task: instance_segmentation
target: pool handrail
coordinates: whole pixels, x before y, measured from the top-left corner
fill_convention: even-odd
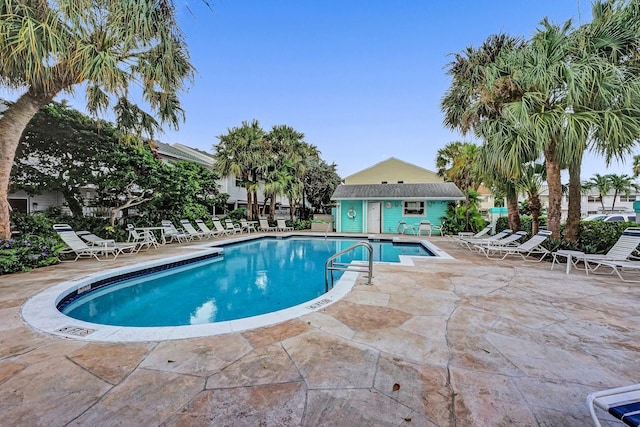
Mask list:
[[[368,278],[367,284],[371,285],[373,270],[373,247],[369,242],[361,241],[335,254],[328,258],[325,264],[325,292],[329,292],[329,271],[331,271],[331,283],[333,286],[333,271],[339,270],[340,271],[347,271],[368,272],[367,280]],[[344,254],[351,251],[360,246],[364,246],[368,249],[369,255],[368,266],[365,267],[361,266],[357,266],[350,263],[345,263],[335,262],[334,260]]]

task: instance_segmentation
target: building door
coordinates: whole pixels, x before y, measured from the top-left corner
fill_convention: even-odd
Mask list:
[[[381,202],[369,202],[367,210],[367,233],[381,233]]]

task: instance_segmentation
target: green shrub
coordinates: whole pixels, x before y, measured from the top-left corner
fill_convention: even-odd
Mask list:
[[[51,237],[47,238],[33,235],[21,235],[20,237],[9,239],[0,239],[0,274],[5,274],[22,271],[28,271],[33,268],[41,267],[59,263],[58,253],[63,245]]]
[[[293,222],[294,231],[295,230],[303,230],[310,229],[311,227],[311,223],[315,221],[311,220],[304,220],[298,219]],[[286,224],[289,225],[289,223]]]

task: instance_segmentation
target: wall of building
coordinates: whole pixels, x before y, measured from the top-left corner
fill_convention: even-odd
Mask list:
[[[445,216],[447,207],[447,201],[425,201],[425,211],[424,215],[404,215],[403,206],[403,202],[398,200],[377,200],[365,201],[343,200],[338,203],[337,215],[338,219],[336,226],[336,231],[347,233],[366,233],[367,229],[367,203],[381,203],[381,232],[384,234],[397,234],[399,222],[404,221],[409,225],[413,225],[416,231],[421,220],[428,220],[434,225],[441,225],[441,217]],[[353,209],[356,214],[355,218],[348,218],[348,209]]]

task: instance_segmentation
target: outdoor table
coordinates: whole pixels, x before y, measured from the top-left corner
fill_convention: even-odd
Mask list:
[[[577,263],[581,257],[584,259],[585,253],[580,251],[566,250],[559,250],[553,253],[553,258],[551,267],[552,271],[555,263],[556,263],[557,257],[563,257],[567,258],[566,274],[570,274],[571,265],[575,265],[577,269]],[[575,263],[573,260],[574,256],[576,259]]]
[[[160,239],[162,244],[166,244],[165,231],[164,227],[136,227],[135,230],[140,232],[145,235],[146,238],[151,239],[152,239],[157,242],[157,240],[155,236],[155,232],[159,230],[160,232]]]

